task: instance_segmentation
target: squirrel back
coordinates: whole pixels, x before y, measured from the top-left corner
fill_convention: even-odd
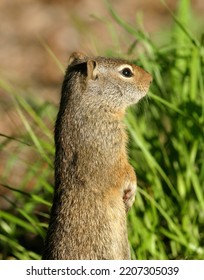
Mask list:
[[[45,244],[44,259],[129,259],[130,255],[127,236],[126,213],[133,203],[136,189],[136,181],[135,172],[128,162],[126,147],[126,132],[122,121],[126,108],[130,105],[138,102],[147,92],[152,77],[142,69],[122,59],[99,57],[88,57],[81,53],[72,53],[62,86],[61,101],[55,127],[55,189],[48,230]]]

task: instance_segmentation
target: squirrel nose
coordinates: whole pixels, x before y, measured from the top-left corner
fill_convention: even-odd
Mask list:
[[[152,76],[148,73],[149,86],[151,84],[153,80]]]
[[[146,84],[146,86],[150,86],[151,83],[153,79],[151,75],[152,74],[150,74],[144,70],[142,68],[142,70],[140,74],[140,78],[142,83]]]
[[[151,74],[150,74],[144,70],[143,71],[143,75],[145,80],[146,80],[150,85],[152,81],[153,80]]]

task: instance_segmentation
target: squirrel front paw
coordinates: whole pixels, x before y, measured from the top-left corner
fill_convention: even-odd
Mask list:
[[[129,182],[125,184],[123,191],[123,200],[125,204],[126,211],[127,213],[132,206],[134,202],[135,198],[136,191],[137,187],[137,185],[136,181],[132,182]]]

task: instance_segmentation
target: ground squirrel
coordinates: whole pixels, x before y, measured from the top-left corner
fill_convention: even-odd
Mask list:
[[[61,101],[55,127],[55,144],[56,148],[55,161],[55,189],[49,227],[46,238],[43,259],[113,259],[130,259],[130,254],[127,235],[126,212],[133,204],[136,188],[136,178],[134,170],[128,162],[126,147],[127,135],[122,121],[126,108],[130,105],[136,103],[147,93],[152,76],[139,67],[121,59],[101,57],[89,57],[81,53],[76,52],[71,55],[62,87]]]

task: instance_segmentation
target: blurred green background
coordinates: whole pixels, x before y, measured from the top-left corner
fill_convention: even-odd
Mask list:
[[[172,1],[132,1],[102,1],[79,0],[75,1],[21,0],[9,1],[3,0],[0,4],[0,14],[1,20],[0,33],[1,37],[0,44],[0,259],[40,259],[48,221],[53,189],[53,159],[54,155],[53,130],[59,102],[61,85],[68,58],[72,51],[80,50],[89,54],[123,57],[131,60],[151,73],[154,79],[148,95],[138,104],[129,109],[125,121],[129,136],[128,149],[131,163],[135,169],[138,179],[138,191],[135,203],[128,215],[129,240],[133,259],[204,259],[204,101],[204,37],[203,33],[204,21],[202,16],[204,9],[203,1],[176,0]]]

